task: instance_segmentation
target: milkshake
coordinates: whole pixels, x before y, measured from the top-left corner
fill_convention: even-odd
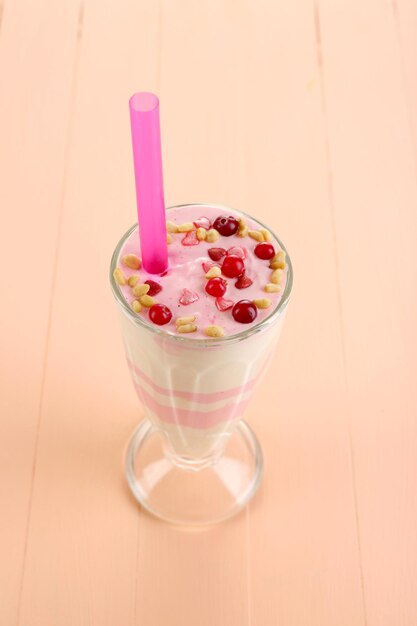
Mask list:
[[[133,495],[144,508],[161,519],[178,524],[206,525],[226,519],[241,509],[257,491],[262,474],[262,453],[255,435],[242,418],[256,386],[267,367],[280,333],[292,285],[292,268],[284,246],[270,230],[254,218],[233,209],[217,205],[195,204],[176,206],[165,210],[158,97],[150,92],[137,92],[129,100],[138,221],[120,240],[112,257],[110,275],[112,291],[117,301],[127,361],[135,389],[143,407],[144,417],[130,439],[126,454],[126,476]]]
[[[255,388],[267,366],[279,336],[291,287],[291,266],[284,247],[274,235],[258,221],[233,209],[211,205],[194,204],[174,207],[167,211],[168,270],[161,275],[149,274],[142,268],[140,244],[137,227],[133,227],[122,239],[113,257],[112,268],[113,291],[120,305],[122,330],[128,365],[134,385],[148,419],[164,437],[166,447],[173,459],[185,466],[206,466],[220,456],[228,439],[242,417]]]

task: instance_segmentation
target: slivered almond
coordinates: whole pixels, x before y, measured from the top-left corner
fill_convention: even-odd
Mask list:
[[[167,232],[166,239],[168,245],[172,243],[173,241],[173,239],[170,233],[168,233]]]
[[[168,233],[177,233],[178,231],[178,225],[171,221],[167,221],[166,224],[166,229]]]
[[[123,264],[131,269],[137,270],[140,269],[141,265],[141,261],[137,255],[133,254],[128,254],[122,257],[122,262]]]
[[[211,325],[205,328],[205,334],[210,337],[222,337],[226,334],[223,328],[219,326],[215,325]]]
[[[272,240],[271,234],[270,233],[267,229],[261,228],[260,231],[262,234],[264,238],[264,241],[269,242]]]
[[[198,227],[196,233],[197,239],[201,241],[205,240],[207,235],[207,230],[202,227]]]
[[[178,228],[178,232],[183,233],[189,232],[194,230],[195,228],[194,224],[191,222],[187,223],[184,223],[179,225]]]
[[[279,269],[275,269],[271,274],[270,278],[270,282],[276,284],[280,285],[282,280],[283,270],[278,268]]]
[[[210,243],[212,243],[218,240],[220,235],[219,235],[218,231],[212,228],[213,229],[209,229],[206,233],[206,241]]]
[[[182,333],[191,333],[196,331],[197,330],[197,326],[196,325],[192,323],[187,323],[189,324],[184,324],[177,326],[177,332]]]
[[[195,321],[196,317],[194,315],[192,316],[185,316],[177,318],[178,319],[174,322],[177,326],[189,324],[193,323]]]
[[[264,238],[263,233],[257,230],[249,230],[248,233],[249,236],[255,240],[259,241],[257,242],[263,242],[264,240]]]
[[[132,291],[134,296],[139,297],[144,295],[148,293],[150,286],[147,284],[137,284],[133,289]]]
[[[132,309],[137,313],[138,313],[142,310],[142,306],[139,300],[133,300],[131,304]]]
[[[216,266],[213,266],[210,270],[209,269],[205,275],[205,278],[209,279],[211,278],[218,277],[221,275],[221,271],[220,267]]]
[[[267,292],[273,293],[274,292],[278,292],[281,290],[281,286],[278,284],[273,283],[269,283],[265,285],[264,290]]]
[[[138,275],[133,275],[128,278],[128,285],[133,288],[139,281],[140,280],[140,276]]]
[[[120,268],[116,268],[113,273],[113,276],[116,282],[121,286],[122,286],[126,285],[127,281],[127,280],[123,272]]]
[[[258,309],[266,309],[270,307],[272,303],[270,299],[266,298],[259,298],[261,299],[257,299],[253,300],[253,302]]]
[[[285,269],[286,265],[286,253],[282,250],[275,255],[271,261],[270,266],[271,269]]]
[[[244,218],[238,218],[239,223],[238,232],[238,236],[242,237],[246,236],[248,232],[248,228],[246,224],[246,222]]]
[[[149,308],[154,305],[156,301],[155,300],[154,298],[146,294],[140,297],[139,300],[142,305],[148,308]]]

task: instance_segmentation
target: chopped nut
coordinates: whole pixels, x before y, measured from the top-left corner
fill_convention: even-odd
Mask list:
[[[257,299],[253,300],[253,302],[258,309],[266,309],[270,307],[272,303],[270,299],[266,298],[260,298],[262,299]]]
[[[182,333],[191,333],[196,331],[197,330],[197,326],[195,324],[191,323],[187,324],[184,324],[177,326],[177,332]]]
[[[270,266],[271,269],[285,269],[286,265],[286,253],[282,250],[275,255],[271,261]]]
[[[168,233],[177,233],[178,231],[178,227],[175,223],[171,221],[167,221],[166,224],[166,229]]]
[[[133,300],[131,304],[132,309],[137,313],[138,313],[142,310],[142,306],[139,300]]]
[[[238,236],[242,237],[246,236],[248,232],[248,228],[246,224],[246,222],[244,218],[238,218],[239,223],[238,232]]]
[[[201,227],[199,227],[198,229],[197,227],[196,235],[198,240],[202,241],[206,239],[207,231],[205,228]]]
[[[282,280],[283,270],[281,269],[275,269],[271,274],[270,280],[271,282],[272,283],[280,285]]]
[[[209,229],[206,233],[206,241],[210,243],[212,243],[218,240],[220,235],[219,235],[218,231],[212,228],[213,229]]]
[[[223,337],[225,333],[224,329],[222,327],[215,325],[211,325],[205,328],[205,334],[210,337]]]
[[[178,231],[176,232],[185,233],[186,233],[194,230],[195,228],[194,224],[191,222],[187,223],[180,224],[178,227]]]
[[[281,286],[278,284],[273,283],[269,283],[265,285],[264,290],[267,292],[278,292],[281,290]]]
[[[139,297],[145,295],[149,291],[150,287],[148,284],[137,284],[133,289],[133,295],[137,297]]]
[[[129,254],[122,257],[122,263],[131,269],[137,270],[140,269],[141,265],[141,261],[137,255],[133,254]]]
[[[140,280],[140,276],[138,275],[133,275],[128,278],[128,285],[133,288],[139,281]]]
[[[173,241],[173,239],[170,233],[167,232],[166,239],[168,245],[172,243]]]
[[[216,266],[214,266],[210,269],[209,269],[205,275],[205,278],[209,279],[211,278],[218,277],[221,275],[221,271],[220,267]]]
[[[264,238],[264,241],[269,242],[272,240],[271,234],[270,233],[267,229],[261,228],[260,231],[262,234]]]
[[[264,240],[264,238],[263,233],[257,230],[249,230],[248,233],[249,236],[259,242],[263,242]]]
[[[177,319],[175,322],[177,326],[189,324],[195,321],[196,317],[193,315],[191,316],[185,316],[177,318]]]
[[[126,285],[127,281],[125,276],[120,268],[116,268],[113,273],[113,276],[115,280],[118,284],[122,286]]]
[[[139,300],[142,305],[148,308],[154,305],[155,303],[155,299],[152,297],[146,294],[140,297]]]

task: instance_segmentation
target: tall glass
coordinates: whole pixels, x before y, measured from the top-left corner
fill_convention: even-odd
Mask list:
[[[126,472],[129,485],[136,499],[150,512],[163,519],[174,523],[206,525],[226,518],[237,512],[256,492],[262,473],[262,454],[255,435],[242,418],[256,386],[268,366],[280,334],[292,286],[292,265],[287,253],[287,276],[284,292],[278,305],[262,322],[232,336],[204,339],[167,333],[159,327],[148,324],[131,310],[113,277],[124,243],[138,226],[134,225],[120,240],[113,254],[110,271],[111,286],[118,305],[123,339],[131,377],[144,411],[144,418],[133,434],[126,454]],[[285,247],[274,234],[284,252]],[[199,204],[199,209],[209,205]]]

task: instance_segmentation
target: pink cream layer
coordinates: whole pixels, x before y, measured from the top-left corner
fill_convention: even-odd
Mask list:
[[[258,242],[248,236],[242,237],[234,235],[228,237],[222,236],[214,243],[200,241],[197,245],[187,246],[183,245],[184,233],[176,233],[171,236],[173,241],[168,247],[168,257],[169,267],[165,275],[160,276],[147,274],[143,269],[136,271],[125,267],[120,260],[119,265],[127,278],[134,274],[139,274],[141,284],[149,279],[158,283],[163,288],[155,297],[156,301],[169,307],[173,316],[171,322],[158,328],[172,334],[177,334],[175,319],[184,316],[195,315],[198,330],[187,337],[208,339],[203,329],[210,325],[220,325],[228,336],[236,334],[262,322],[278,305],[285,287],[287,269],[284,273],[280,293],[265,293],[264,286],[270,282],[271,272],[268,260],[261,260],[253,253]],[[224,277],[227,282],[227,291],[223,297],[235,303],[242,299],[249,300],[268,298],[273,302],[268,309],[259,309],[256,320],[250,324],[242,324],[234,320],[231,310],[219,311],[216,305],[216,298],[207,294],[205,288],[207,281],[203,264],[213,263],[208,254],[209,248],[223,248],[227,250],[236,246],[243,248],[248,256],[244,259],[246,274],[253,282],[248,288],[238,289],[235,285],[237,279]],[[178,225],[188,222],[194,222],[205,216],[212,223],[221,215],[241,217],[240,213],[231,209],[224,210],[214,207],[188,205],[167,211],[167,219]],[[141,257],[139,235],[136,229],[126,242],[120,256],[132,253]],[[198,295],[198,300],[186,305],[179,303],[184,288]],[[134,299],[131,288],[127,285],[120,288],[129,305]],[[253,219],[244,217],[250,230],[259,230],[262,226]],[[153,326],[148,314],[148,310],[144,307],[138,315]],[[281,251],[278,242],[273,238],[271,242],[275,249],[275,253]]]

